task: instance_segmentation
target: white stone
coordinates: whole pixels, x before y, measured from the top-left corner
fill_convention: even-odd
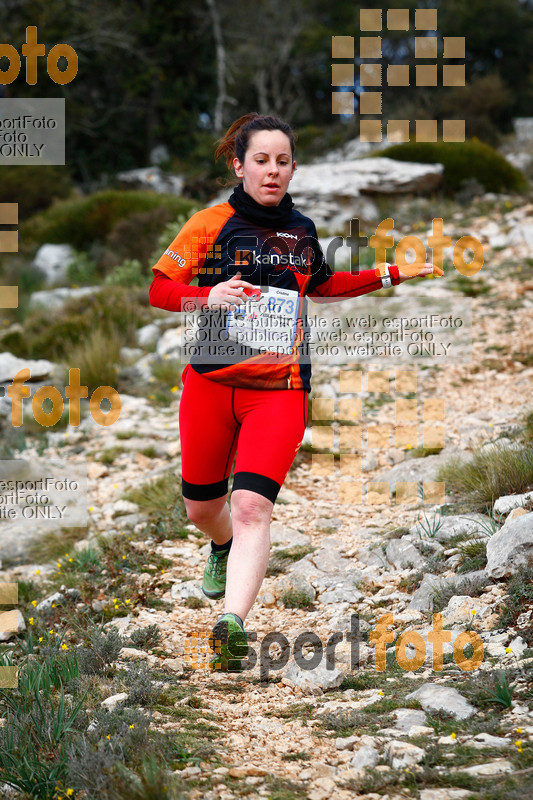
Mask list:
[[[460,625],[469,624],[474,616],[478,619],[482,619],[490,613],[490,609],[487,605],[482,605],[479,598],[475,598],[465,595],[456,595],[450,599],[442,614],[442,619],[443,625],[447,626],[456,624]],[[475,616],[471,613],[475,610]]]
[[[181,352],[182,338],[181,328],[179,329],[169,328],[160,337],[157,343],[156,351],[159,356],[170,355],[178,359]],[[177,372],[177,379],[179,376]]]
[[[458,719],[467,719],[476,713],[476,709],[469,703],[465,699],[457,690],[431,683],[426,683],[413,692],[407,695],[405,699],[414,699],[419,701],[425,711],[438,710],[444,710]]]
[[[493,510],[495,514],[507,515],[511,510],[522,507],[528,502],[533,502],[533,491],[520,494],[503,496],[497,499],[493,506]]]
[[[352,759],[349,764],[349,768],[356,769],[362,769],[365,767],[374,767],[377,763],[379,759],[379,753],[375,748],[367,745],[364,745],[356,750]]]
[[[513,766],[511,762],[505,759],[498,759],[485,764],[476,765],[466,768],[462,768],[460,771],[473,775],[485,776],[489,776],[512,772],[513,770]]]
[[[421,762],[426,755],[423,749],[409,743],[397,740],[386,743],[385,752],[385,757],[387,761],[393,769],[401,769],[409,767]]]
[[[68,265],[73,261],[74,255],[73,248],[67,244],[44,244],[38,249],[32,265],[44,273],[47,285],[66,281]]]
[[[386,549],[386,556],[389,562],[396,568],[402,568],[406,567],[410,564],[414,568],[421,567],[425,564],[426,560],[418,551],[411,542],[403,538],[390,540],[387,544]]]
[[[500,578],[510,576],[520,567],[533,566],[533,513],[528,513],[505,523],[503,527],[490,538],[487,543],[487,560],[486,573],[493,578]]]
[[[159,327],[156,324],[152,323],[139,328],[136,332],[136,340],[139,345],[143,347],[148,347],[154,345],[158,340],[160,333]]]
[[[293,660],[282,676],[282,683],[286,685],[298,687],[305,694],[320,695],[329,689],[336,688],[342,683],[345,673],[335,667],[332,669],[326,669],[326,659],[322,658],[321,662],[312,670],[304,670]]]
[[[107,711],[111,712],[115,710],[118,704],[123,702],[127,700],[128,694],[124,692],[112,696],[108,698],[101,702],[101,706],[107,709]]]
[[[113,505],[113,511],[112,516],[113,518],[132,513],[137,513],[139,510],[139,506],[136,504],[129,501],[123,500],[117,500]]]
[[[55,366],[52,362],[42,359],[37,360],[23,359],[17,357],[8,352],[2,352],[0,355],[0,384],[12,382],[16,374],[23,369],[30,369],[30,380],[34,381],[46,378],[54,372]]]
[[[25,631],[26,627],[23,614],[17,609],[1,613],[0,614],[0,642],[8,641],[16,635]]]
[[[42,307],[51,311],[60,309],[68,302],[72,299],[77,299],[98,293],[102,288],[98,286],[86,287],[69,288],[63,287],[50,290],[43,290],[32,293],[29,302],[29,308],[34,309],[38,307]]]
[[[511,746],[511,741],[501,737],[496,737],[485,732],[481,732],[465,742],[469,744],[477,749],[481,749],[486,747],[505,748]]]
[[[163,172],[157,165],[145,168],[140,168],[121,172],[116,175],[117,179],[120,183],[129,188],[136,188],[146,190],[151,190],[157,193],[165,193],[177,195],[181,194],[183,189],[184,181],[181,176],[173,175]]]
[[[59,592],[57,592],[52,595],[39,602],[35,608],[36,613],[47,613],[52,612],[52,605],[60,605],[65,602],[65,598],[63,594]]]

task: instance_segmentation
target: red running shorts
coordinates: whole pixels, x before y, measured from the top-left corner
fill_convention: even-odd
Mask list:
[[[245,489],[256,492],[274,502],[303,439],[308,410],[308,394],[305,389],[261,390],[226,386],[210,380],[197,372],[188,365],[183,372],[184,383],[179,409],[182,468],[182,493],[185,498],[193,500],[210,500],[225,496],[228,491],[228,480],[236,454],[233,485],[232,489]]]

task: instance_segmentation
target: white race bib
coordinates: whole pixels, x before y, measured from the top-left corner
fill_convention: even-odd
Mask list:
[[[255,301],[249,300],[228,313],[226,327],[228,338],[242,345],[259,350],[291,354],[296,332],[296,322],[298,314],[299,300],[298,291],[269,287],[267,291],[263,292],[260,299]]]

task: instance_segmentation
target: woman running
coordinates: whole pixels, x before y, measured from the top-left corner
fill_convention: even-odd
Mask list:
[[[290,125],[278,118],[250,113],[236,120],[219,142],[214,160],[224,156],[229,169],[240,179],[228,201],[195,213],[153,267],[154,276],[149,295],[151,305],[173,311],[203,308],[191,361],[184,369],[179,415],[182,467],[182,491],[188,519],[213,541],[203,578],[203,593],[214,600],[225,596],[224,612],[213,627],[213,639],[222,642],[211,667],[237,671],[248,650],[244,621],[258,594],[268,566],[270,546],[270,522],[274,503],[301,443],[306,425],[311,369],[306,350],[308,335],[306,296],[317,302],[361,295],[411,278],[388,264],[382,279],[379,269],[334,273],[325,261],[313,221],[296,210],[287,189],[295,171],[295,137]],[[228,479],[236,456],[230,508],[228,504]],[[433,272],[433,265],[425,264],[417,274],[423,276]],[[198,275],[198,287],[189,285]]]

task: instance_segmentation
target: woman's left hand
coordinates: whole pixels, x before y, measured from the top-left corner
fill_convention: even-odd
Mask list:
[[[439,278],[445,274],[442,269],[436,265],[427,262],[425,263],[416,263],[405,265],[404,268],[406,272],[399,271],[399,278],[401,283],[416,277],[425,277],[429,275],[433,275]]]

